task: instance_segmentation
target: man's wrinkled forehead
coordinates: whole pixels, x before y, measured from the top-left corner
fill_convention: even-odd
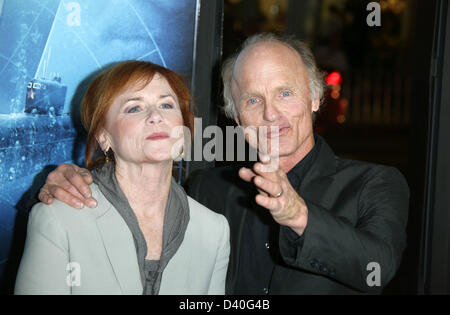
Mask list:
[[[244,49],[238,56],[234,65],[232,75],[232,81],[238,81],[243,76],[251,74],[252,72],[257,71],[264,67],[269,66],[280,68],[286,68],[286,70],[298,70],[300,75],[304,67],[300,55],[292,48],[282,43],[271,41],[266,41],[254,44]]]

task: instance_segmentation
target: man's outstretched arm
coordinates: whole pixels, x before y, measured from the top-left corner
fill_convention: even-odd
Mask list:
[[[45,185],[41,189],[38,196],[40,201],[46,204],[51,204],[55,198],[75,208],[81,209],[85,205],[91,208],[97,207],[97,201],[92,196],[89,186],[93,181],[91,174],[88,170],[72,164],[61,164],[53,171],[47,177]]]

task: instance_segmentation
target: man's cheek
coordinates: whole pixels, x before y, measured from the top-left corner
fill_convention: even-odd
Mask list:
[[[251,146],[254,148],[257,148],[258,144],[258,137],[256,129],[252,127],[247,127],[245,128],[244,129],[245,139],[249,144]]]

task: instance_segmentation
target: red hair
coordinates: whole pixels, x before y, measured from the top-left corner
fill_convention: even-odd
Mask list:
[[[95,155],[99,147],[96,137],[105,125],[106,121],[106,115],[115,98],[123,91],[136,84],[142,85],[142,89],[151,81],[156,73],[165,78],[176,95],[179,103],[183,119],[184,126],[188,127],[191,133],[191,138],[194,134],[194,115],[190,109],[191,98],[189,90],[184,81],[184,77],[179,74],[161,66],[148,62],[131,60],[119,63],[104,71],[93,80],[89,86],[81,104],[81,117],[83,125],[88,134],[86,143],[85,156],[86,165],[88,169],[93,169],[102,165],[105,163],[105,156],[102,154]],[[108,155],[109,159],[113,159],[113,155]]]

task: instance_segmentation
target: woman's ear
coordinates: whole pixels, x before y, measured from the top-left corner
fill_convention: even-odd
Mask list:
[[[111,147],[110,135],[109,134],[103,127],[102,129],[98,134],[96,137],[98,143],[100,147],[103,152],[107,152]]]

